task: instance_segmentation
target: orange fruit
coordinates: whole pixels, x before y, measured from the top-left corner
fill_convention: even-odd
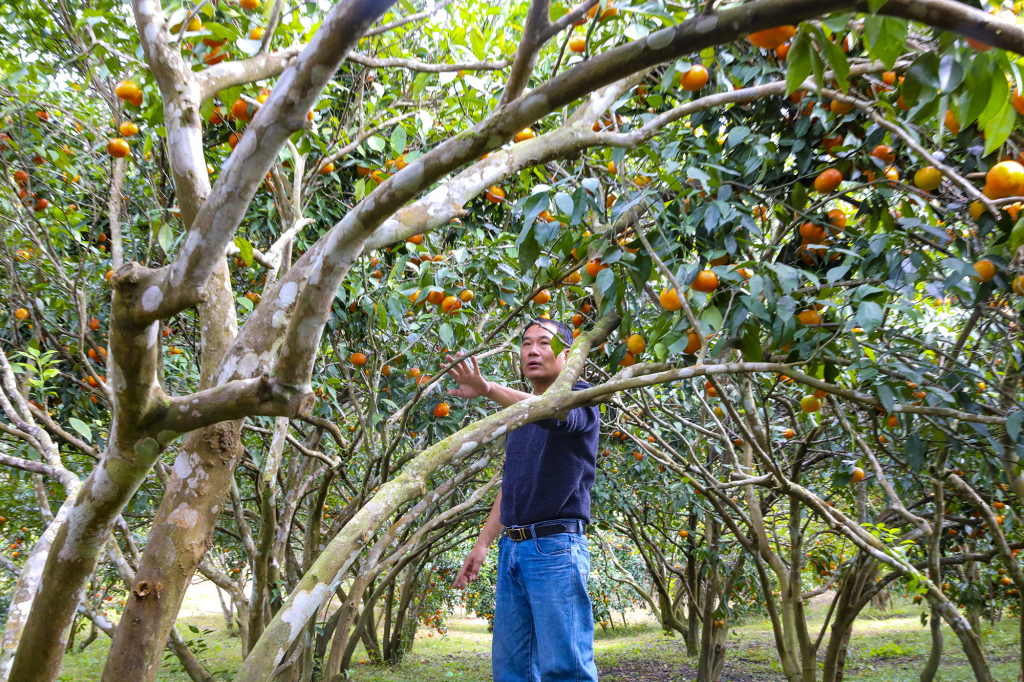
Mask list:
[[[21,185],[25,185],[28,181],[28,174],[23,170],[19,170],[14,173],[14,179],[17,184]]]
[[[887,71],[882,73],[882,79],[883,83],[890,86],[894,84],[896,80],[896,73],[891,71]]]
[[[35,212],[40,212],[45,210],[48,208],[49,204],[48,200],[44,198],[39,198],[35,203],[33,208]]]
[[[218,64],[223,61],[230,55],[227,51],[221,53],[219,47],[216,47],[204,57],[204,62],[210,66]],[[213,117],[211,115],[211,123]]]
[[[505,193],[503,189],[497,186],[492,186],[487,190],[485,192],[485,199],[492,204],[499,204],[505,199]]]
[[[987,259],[977,261],[974,265],[974,269],[978,272],[978,276],[972,276],[972,279],[977,282],[987,282],[992,280],[998,272],[993,262]]]
[[[898,417],[894,414],[889,416],[887,423],[888,428],[897,428],[898,424]]]
[[[261,40],[266,30],[262,27],[255,27],[250,31],[249,35],[249,39],[254,40]]]
[[[141,96],[141,91],[137,84],[130,80],[123,80],[116,85],[115,89],[115,93],[119,99],[131,101]]]
[[[235,133],[230,133],[228,140],[229,148],[234,149],[239,142],[239,136]]]
[[[830,223],[836,230],[840,231],[844,230],[847,224],[847,218],[844,212],[839,209],[831,209],[828,213]]]
[[[790,50],[791,46],[791,42],[786,42],[776,48],[775,51],[776,56],[779,60],[783,61],[787,60],[788,54]]]
[[[551,300],[551,296],[550,292],[546,288],[537,293],[532,299],[535,304],[542,305],[547,304]]]
[[[698,273],[697,277],[691,285],[691,288],[698,292],[707,293],[714,291],[717,287],[719,282],[717,274],[710,270],[703,270]]]
[[[692,331],[688,333],[688,341],[687,346],[683,349],[683,354],[691,355],[695,354],[700,350],[701,344],[700,336],[695,332]]]
[[[925,191],[932,191],[936,189],[941,185],[942,179],[942,175],[940,171],[933,166],[925,166],[915,173],[913,181],[915,186]]]
[[[585,319],[583,315],[579,313],[575,313],[572,318],[572,322],[575,327],[579,327],[583,325]]]
[[[830,168],[822,172],[814,181],[814,189],[820,193],[826,194],[835,191],[839,186],[843,179],[842,175],[838,169]]]
[[[582,53],[585,51],[586,43],[585,37],[580,35],[575,35],[570,38],[569,45],[570,50],[575,53]]]
[[[118,130],[122,137],[131,137],[139,132],[139,128],[134,122],[128,121],[123,121],[119,126]]]
[[[639,334],[633,334],[628,338],[626,343],[628,351],[636,355],[642,354],[646,347],[646,343],[643,337]]]
[[[797,31],[796,27],[792,25],[785,25],[749,34],[747,39],[756,47],[773,50],[790,40],[795,35]]]
[[[627,351],[623,358],[620,360],[619,365],[622,367],[628,367],[633,365],[636,361],[635,355],[631,352]]]
[[[688,538],[689,533],[688,532],[688,531],[684,529],[679,531],[679,537],[684,538]]]
[[[240,0],[239,4],[243,9],[248,10],[254,10],[258,8],[260,4],[259,0]]]
[[[333,162],[329,162],[323,165],[318,172],[322,175],[330,174],[330,173],[334,172],[335,168],[335,164]]]
[[[445,296],[442,291],[435,290],[431,291],[427,295],[427,302],[433,305],[438,305],[444,300]]]
[[[608,267],[602,264],[600,259],[593,259],[588,262],[586,266],[586,272],[592,277],[596,278],[600,271]]]
[[[113,138],[108,143],[107,150],[109,155],[115,158],[125,158],[130,152],[130,148],[127,142],[121,138]]]
[[[582,282],[582,276],[578,270],[574,270],[567,278],[568,283],[573,284],[578,284]]]
[[[233,116],[238,120],[243,122],[249,120],[248,110],[249,104],[240,98],[238,98],[232,105],[230,111]]]
[[[987,52],[993,49],[993,46],[987,44],[980,41],[975,40],[971,38],[966,38],[966,41],[969,46],[977,52]]]
[[[786,440],[791,439],[795,437],[795,432],[792,428],[788,428],[783,431],[783,436]]]
[[[821,323],[820,315],[816,309],[811,308],[800,312],[797,316],[798,320],[803,324],[808,326],[817,325]]]
[[[851,481],[853,483],[857,483],[863,480],[865,476],[865,472],[860,467],[856,467],[853,471]]]
[[[947,110],[944,119],[944,126],[954,135],[960,134],[961,129],[960,124],[953,114],[952,110]]]
[[[416,234],[411,236],[405,240],[407,243],[411,243],[415,245],[419,245],[423,243],[424,239],[423,234]]]
[[[662,290],[659,296],[659,301],[663,308],[670,311],[678,311],[683,307],[679,295],[675,288]]]
[[[821,406],[820,400],[813,395],[807,395],[802,397],[800,403],[801,408],[804,412],[811,413],[817,412]]]
[[[1013,107],[1020,115],[1024,116],[1024,97],[1022,97],[1021,91],[1017,88],[1013,93],[1011,99],[1011,103]]]
[[[458,298],[454,296],[446,296],[441,303],[441,310],[445,313],[451,315],[458,311],[462,306],[462,301]]]
[[[872,150],[871,155],[872,157],[877,158],[889,165],[893,164],[895,161],[895,155],[893,152],[892,148],[887,145],[878,145]]]
[[[20,308],[15,311],[15,318],[19,321],[23,321],[29,317],[29,312],[24,308]]]
[[[367,361],[367,357],[364,353],[356,352],[350,355],[350,361],[352,365],[356,366],[360,366],[364,365]]]
[[[854,106],[853,104],[840,102],[837,100],[830,101],[830,111],[836,115],[844,115],[853,110]]]
[[[1024,166],[1014,161],[1002,161],[989,170],[986,176],[986,182],[985,189],[992,194],[990,198],[1003,198],[1019,194],[1024,184]]]
[[[812,222],[804,222],[799,229],[800,234],[805,244],[819,244],[825,240],[826,236],[825,227]]]
[[[466,289],[462,291],[459,296],[459,298],[462,302],[467,303],[472,301],[474,297],[474,291]]]
[[[1011,287],[1013,292],[1018,295],[1024,296],[1024,274],[1015,278],[1012,283]]]
[[[433,411],[433,415],[438,418],[443,418],[448,416],[450,411],[449,405],[445,402],[441,402],[435,407]]]
[[[517,133],[513,140],[516,142],[520,142],[532,139],[535,137],[534,131],[528,127]]]
[[[709,74],[707,68],[702,65],[693,65],[689,70],[679,76],[682,87],[686,90],[691,92],[699,90],[708,82]]]

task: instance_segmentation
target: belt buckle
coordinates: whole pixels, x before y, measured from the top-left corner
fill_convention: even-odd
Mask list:
[[[506,530],[508,537],[515,542],[520,542],[530,538],[527,528],[510,528]]]

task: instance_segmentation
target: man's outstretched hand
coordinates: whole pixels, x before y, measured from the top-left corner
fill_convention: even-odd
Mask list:
[[[457,363],[450,371],[450,375],[459,385],[460,389],[451,389],[447,392],[453,396],[469,399],[488,395],[490,382],[483,377],[475,357]],[[446,356],[449,363],[456,361],[462,355],[458,352],[455,357]]]
[[[458,589],[464,589],[467,585],[478,577],[480,569],[487,555],[488,551],[487,546],[474,546],[465,560],[462,568],[458,574],[453,584],[453,588]]]

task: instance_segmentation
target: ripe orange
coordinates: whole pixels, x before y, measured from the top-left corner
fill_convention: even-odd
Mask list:
[[[532,139],[535,137],[535,133],[531,128],[527,127],[515,135],[514,140],[516,143]]]
[[[575,327],[579,327],[583,325],[585,319],[583,315],[579,313],[575,313],[572,318],[572,322]]]
[[[891,71],[887,71],[882,73],[882,79],[883,83],[890,86],[894,84],[896,80],[896,73]]]
[[[854,105],[849,103],[844,103],[837,100],[830,101],[830,111],[836,115],[845,115],[854,109]]]
[[[119,126],[118,130],[122,137],[131,137],[139,132],[139,128],[134,122],[128,121],[123,121]]]
[[[427,296],[427,302],[433,305],[438,305],[444,300],[445,296],[442,291],[435,290],[429,292]]]
[[[21,185],[25,185],[28,181],[28,174],[23,170],[19,170],[14,173],[14,179],[17,184]]]
[[[589,276],[596,278],[600,271],[608,267],[608,266],[602,264],[600,259],[593,259],[588,262],[586,266],[586,270]]]
[[[1024,184],[1024,166],[1014,161],[1002,161],[989,170],[986,176],[985,190],[990,193],[990,198],[1003,198],[1019,194]]]
[[[688,532],[688,531],[684,529],[679,531],[679,537],[684,538],[682,539],[688,538],[689,533]]]
[[[240,121],[248,121],[249,119],[248,108],[249,104],[240,98],[238,98],[232,105],[230,111],[235,118]]]
[[[535,304],[542,305],[547,304],[551,300],[551,296],[550,292],[546,288],[537,293],[532,299]]]
[[[498,204],[502,202],[505,197],[505,193],[503,189],[497,186],[492,186],[487,190],[485,192],[485,198],[489,203]]]
[[[791,47],[791,42],[786,42],[781,45],[775,49],[775,53],[777,58],[781,61],[786,61]]]
[[[474,291],[467,289],[460,292],[459,298],[462,302],[467,303],[472,301],[474,297]]]
[[[776,49],[784,43],[788,41],[796,34],[797,30],[795,26],[791,25],[785,25],[753,33],[748,36],[748,40],[757,47],[772,50]]]
[[[871,155],[873,157],[881,160],[888,165],[894,164],[896,158],[891,147],[887,145],[878,145],[872,150]]]
[[[462,306],[462,301],[458,298],[454,296],[446,296],[441,303],[441,310],[445,313],[451,315],[458,311]]]
[[[639,334],[633,334],[628,338],[626,343],[628,351],[636,355],[642,354],[646,347],[646,343],[644,338]]]
[[[44,198],[40,198],[36,200],[33,208],[35,212],[40,212],[45,210],[48,208],[49,204],[48,200]]]
[[[975,40],[971,38],[966,38],[967,44],[973,49],[978,52],[987,52],[993,49],[993,46],[987,44],[980,41]]]
[[[230,133],[228,140],[229,148],[234,149],[239,142],[239,136],[235,133]]]
[[[445,402],[441,402],[435,407],[433,411],[433,415],[438,418],[443,418],[448,416],[450,411],[449,405]]]
[[[1024,97],[1019,89],[1016,89],[1013,93],[1011,99],[1012,105],[1017,112],[1023,116],[1024,116]]]
[[[944,126],[954,135],[960,134],[961,126],[953,114],[952,110],[947,110],[944,119]]]
[[[804,244],[818,244],[824,241],[826,237],[825,227],[812,222],[805,222],[798,228]]]
[[[933,166],[925,166],[916,172],[913,179],[914,185],[920,189],[927,191],[932,191],[936,189],[941,185],[942,179],[942,175],[940,171]]]
[[[987,282],[992,280],[998,272],[993,262],[987,259],[977,261],[974,265],[974,269],[978,272],[978,276],[972,276],[972,279],[977,282]]]
[[[839,186],[843,179],[841,172],[834,168],[829,168],[822,172],[814,181],[814,189],[820,193],[825,194],[835,191]]]
[[[623,358],[620,360],[619,365],[622,367],[628,367],[633,365],[636,361],[635,355],[631,352],[627,351]]]
[[[1022,275],[1017,277],[1013,280],[1011,288],[1015,294],[1024,296],[1024,275]]]
[[[783,436],[786,440],[791,439],[795,437],[795,432],[792,428],[788,428],[783,431]]]
[[[406,243],[411,243],[415,245],[420,245],[424,242],[424,238],[422,234],[415,234],[405,239]]]
[[[804,412],[811,413],[817,412],[821,406],[820,400],[813,395],[807,395],[802,397],[800,403],[801,408]]]
[[[249,35],[249,39],[254,40],[261,40],[266,30],[262,27],[255,27],[250,31]]]
[[[860,467],[856,467],[853,471],[851,479],[852,483],[857,483],[863,480],[865,476],[865,472]]]
[[[137,84],[130,80],[123,80],[116,85],[115,90],[115,94],[122,100],[134,100],[140,97],[142,93]]]
[[[709,74],[707,68],[702,65],[693,65],[689,70],[679,76],[682,87],[686,90],[691,92],[699,90],[708,82]]]
[[[130,148],[127,142],[121,138],[113,138],[108,143],[107,150],[109,155],[115,158],[125,158],[130,152]]]
[[[808,326],[821,324],[820,315],[816,309],[811,308],[800,312],[797,316],[798,320],[803,324]]]
[[[678,311],[683,307],[679,295],[675,288],[662,290],[659,296],[659,301],[663,308],[670,311]]]
[[[216,47],[204,57],[204,62],[210,66],[218,64],[226,59],[229,55],[228,51],[220,52],[220,47]]]
[[[29,312],[24,308],[20,308],[15,311],[15,318],[19,321],[23,321],[29,317]]]
[[[844,230],[847,224],[847,218],[845,213],[839,209],[831,209],[828,213],[830,223],[836,230],[840,231]]]
[[[707,293],[714,291],[717,287],[719,282],[717,274],[710,270],[703,270],[698,273],[697,277],[691,285],[691,288],[698,292]]]
[[[329,162],[323,165],[320,169],[318,174],[325,175],[334,172],[335,168],[335,164],[333,162]]]
[[[350,361],[352,365],[356,366],[360,366],[364,365],[367,361],[367,356],[360,352],[355,352],[350,355]]]
[[[570,38],[569,45],[569,49],[574,53],[582,53],[585,51],[586,43],[585,37],[581,35],[575,35]]]
[[[258,8],[260,4],[260,0],[240,0],[239,4],[243,9],[248,10],[254,10]]]

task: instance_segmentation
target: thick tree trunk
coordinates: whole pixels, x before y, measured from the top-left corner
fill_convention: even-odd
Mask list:
[[[941,661],[943,650],[942,618],[932,609],[930,617],[931,646],[928,658],[920,674],[920,682],[933,682]]]

